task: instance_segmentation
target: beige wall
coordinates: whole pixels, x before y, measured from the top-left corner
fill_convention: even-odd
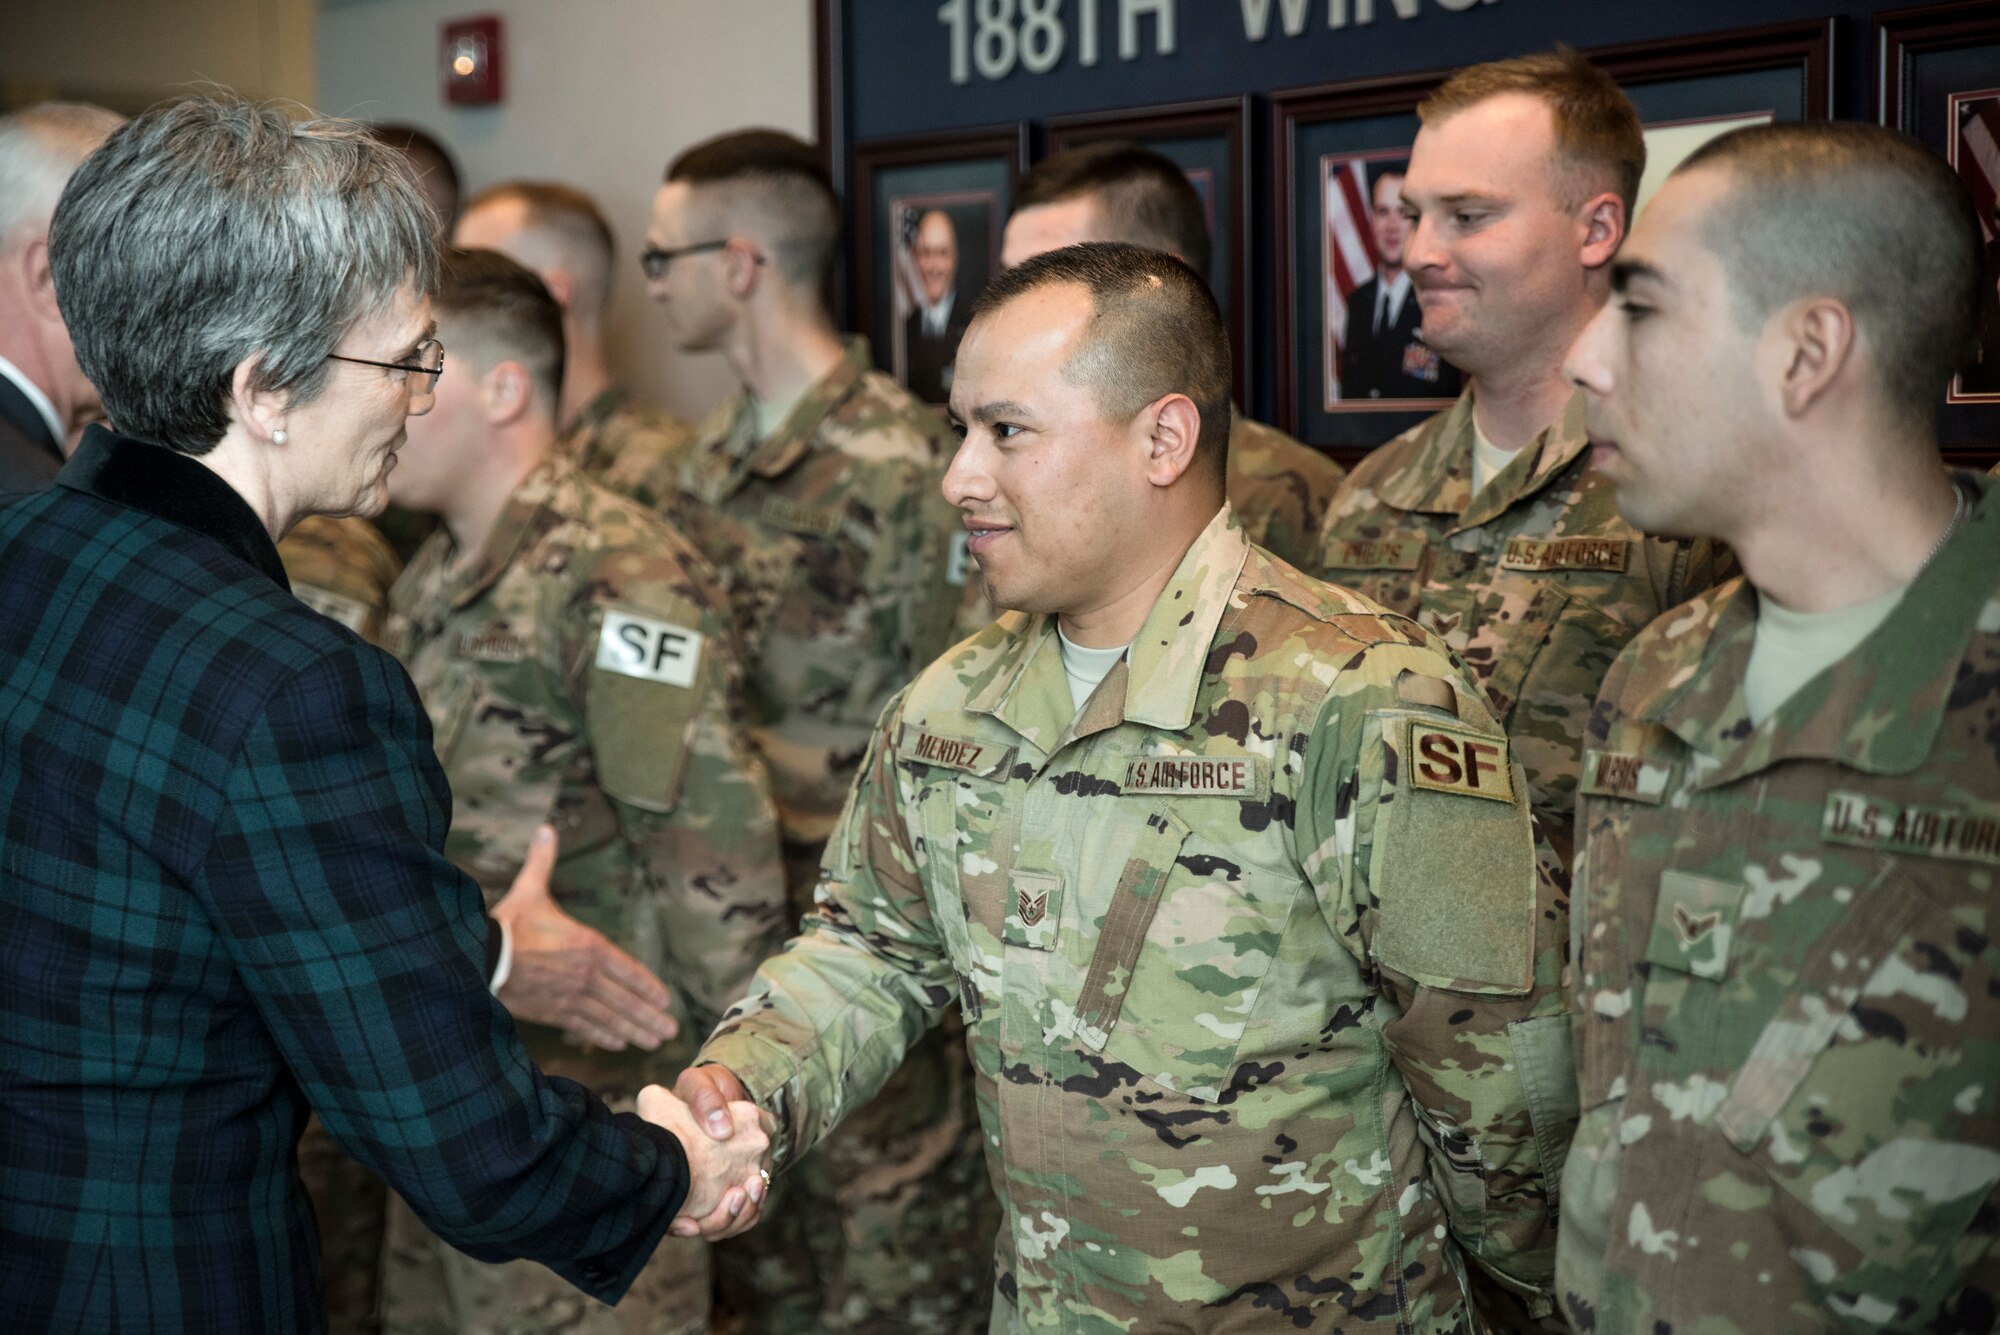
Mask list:
[[[312,48],[313,0],[4,0],[5,39],[0,41],[0,108],[56,96],[93,101],[130,113],[202,81],[218,83],[258,98],[286,98],[310,104],[315,93]]]
[[[646,298],[636,260],[651,199],[667,161],[687,144],[746,125],[770,125],[810,138],[814,97],[811,0],[329,0],[324,0],[317,27],[317,106],[333,114],[416,123],[445,141],[457,156],[468,192],[509,176],[563,180],[593,193],[610,218],[619,241],[612,320],[613,358],[625,380],[646,397],[692,419],[701,416],[735,386],[719,357],[682,355],[669,348],[658,313]],[[494,108],[454,108],[444,104],[435,70],[439,26],[446,21],[491,12],[506,24],[506,102]]]

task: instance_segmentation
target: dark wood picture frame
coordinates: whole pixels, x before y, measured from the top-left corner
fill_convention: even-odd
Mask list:
[[[1299,336],[1298,265],[1306,257],[1295,221],[1301,188],[1318,189],[1316,173],[1309,184],[1296,173],[1300,135],[1304,128],[1339,121],[1356,121],[1387,115],[1414,115],[1415,107],[1449,77],[1451,70],[1436,70],[1414,74],[1371,78],[1348,83],[1279,92],[1271,97],[1271,214],[1274,238],[1273,275],[1275,335],[1273,420],[1277,426],[1350,466],[1370,450],[1439,408],[1408,407],[1405,400],[1390,401],[1393,406],[1353,408],[1369,426],[1369,439],[1314,439],[1298,408],[1305,343]],[[1380,149],[1382,145],[1355,144],[1356,153]]]
[[[1953,95],[2000,93],[2000,9],[1989,3],[1961,1],[1876,13],[1873,24],[1878,63],[1875,73],[1875,113],[1880,123],[1914,136],[1949,160],[1955,130],[1947,110]],[[2000,458],[2000,395],[1968,386],[1964,376],[1955,378],[1940,412],[1939,435],[1945,458],[1953,463],[1984,468]],[[1991,335],[2000,324],[2000,294],[1993,290],[1996,277],[2000,277],[2000,236],[1995,237],[1988,248],[1988,267],[1982,276],[1982,330]],[[1927,69],[1934,64],[1958,66],[1956,71]],[[1967,56],[1978,69],[1967,68]],[[1962,80],[1979,86],[1957,86]]]
[[[1211,255],[1211,273],[1226,280],[1222,310],[1233,346],[1234,391],[1238,403],[1247,403],[1251,389],[1250,367],[1255,364],[1254,330],[1251,316],[1256,234],[1254,230],[1252,172],[1252,97],[1243,96],[1057,117],[1045,121],[1045,157],[1092,142],[1127,139],[1151,148],[1189,139],[1213,139],[1230,179],[1209,201],[1219,240],[1225,236],[1220,225],[1226,219],[1227,254]]]
[[[1313,260],[1297,225],[1301,189],[1315,189],[1299,172],[1300,135],[1332,122],[1351,122],[1358,128],[1398,116],[1410,117],[1413,140],[1415,106],[1454,72],[1448,69],[1281,91],[1272,95],[1270,113],[1271,158],[1270,207],[1274,244],[1275,383],[1274,420],[1281,428],[1349,464],[1427,415],[1408,400],[1384,400],[1380,408],[1358,405],[1346,410],[1344,438],[1335,438],[1299,410],[1303,383],[1299,264]],[[1699,85],[1728,76],[1796,72],[1795,105],[1769,109],[1784,119],[1827,119],[1834,113],[1832,66],[1836,19],[1815,19],[1601,48],[1583,52],[1632,92],[1645,117],[1647,100],[1682,92],[1699,101]],[[1647,119],[1666,121],[1754,109],[1724,105],[1682,110],[1666,109]],[[1396,144],[1359,139],[1351,146],[1356,155],[1396,148]]]
[[[852,177],[847,191],[851,326],[870,336],[878,366],[888,366],[888,346],[877,339],[887,316],[877,309],[877,291],[885,249],[882,222],[876,216],[876,195],[886,176],[902,169],[982,164],[1004,168],[1004,198],[995,198],[994,232],[989,241],[989,266],[998,271],[998,228],[1004,225],[1015,182],[1028,165],[1030,153],[1030,125],[1023,121],[934,134],[870,141],[855,145],[852,152]]]

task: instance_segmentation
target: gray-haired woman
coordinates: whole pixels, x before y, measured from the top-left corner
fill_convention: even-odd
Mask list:
[[[681,1134],[610,1112],[580,1087],[536,1072],[487,986],[495,960],[479,890],[439,854],[450,811],[422,708],[396,662],[289,596],[273,540],[301,515],[379,510],[407,414],[425,409],[442,366],[427,306],[437,265],[433,221],[400,160],[352,124],[290,120],[235,100],[195,100],[138,116],[80,167],[55,211],[50,244],[58,297],[80,359],[118,430],[92,429],[51,490],[0,506],[0,1128],[0,1330],[298,1331],[319,1329],[318,1254],[292,1156],[309,1107],[442,1235],[483,1259],[538,1258],[607,1302],[622,1294],[678,1211],[721,1221],[758,1197],[762,1129],[745,1104],[729,1142],[710,1141],[665,1090],[647,1090],[640,1107]]]

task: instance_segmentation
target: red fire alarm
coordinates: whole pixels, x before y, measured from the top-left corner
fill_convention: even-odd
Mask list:
[[[499,104],[503,95],[502,22],[496,15],[451,22],[443,26],[441,45],[442,77],[446,102],[458,105]]]

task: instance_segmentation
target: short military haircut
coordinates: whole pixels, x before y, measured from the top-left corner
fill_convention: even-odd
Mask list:
[[[462,188],[460,174],[453,156],[441,141],[417,126],[399,123],[384,123],[369,126],[369,134],[379,142],[402,153],[409,162],[427,199],[437,213],[441,232],[448,234],[458,215]]]
[[[1608,74],[1565,45],[1552,51],[1462,68],[1418,106],[1419,117],[1426,124],[1438,123],[1496,96],[1515,92],[1539,98],[1551,109],[1559,162],[1557,175],[1565,207],[1575,208],[1605,188],[1613,189],[1623,199],[1629,226],[1646,162],[1646,147],[1636,107]]]
[[[1090,292],[1094,311],[1085,344],[1064,368],[1065,379],[1092,387],[1107,418],[1123,422],[1168,394],[1184,394],[1195,404],[1201,419],[1196,451],[1220,491],[1226,471],[1230,416],[1231,358],[1224,322],[1212,292],[1193,267],[1157,249],[1122,243],[1093,242],[1048,251],[996,276],[981,294],[972,312],[975,320],[1035,290],[1066,284],[1081,285]]]
[[[577,279],[589,315],[601,312],[609,300],[616,241],[609,222],[593,198],[579,189],[558,182],[518,180],[492,184],[467,200],[461,212],[461,218],[487,204],[516,203],[522,205],[525,227],[547,242]]]
[[[555,413],[563,378],[565,349],[561,309],[535,272],[494,251],[445,247],[435,308],[447,346],[447,357],[469,365],[480,375],[502,361],[517,361],[530,372],[551,416]]]
[[[44,231],[62,191],[74,170],[124,122],[122,116],[101,107],[83,103],[46,102],[0,117],[0,249],[12,243],[22,229]]]
[[[1689,156],[1674,174],[1713,169],[1726,174],[1731,191],[1702,220],[1703,243],[1721,259],[1730,281],[1734,316],[1743,329],[1759,329],[1775,310],[1798,299],[1832,297],[1847,307],[1875,351],[1875,369],[1891,419],[1910,425],[1931,424],[1947,382],[1974,350],[1978,334],[1982,264],[1981,232],[1969,194],[1945,160],[1905,135],[1875,125],[1841,121],[1772,124],[1741,129],[1714,139]]]
[[[1086,198],[1094,200],[1106,240],[1162,250],[1181,257],[1206,282],[1210,273],[1211,241],[1204,204],[1182,168],[1164,155],[1129,141],[1105,141],[1067,150],[1043,160],[1021,177],[1015,193],[1014,211]]]
[[[831,180],[816,148],[792,136],[773,130],[754,129],[727,134],[693,146],[672,161],[664,178],[670,183],[685,183],[695,188],[697,213],[719,233],[715,239],[733,229],[755,230],[773,252],[772,261],[788,283],[818,289],[831,275],[839,244],[839,205]]]

